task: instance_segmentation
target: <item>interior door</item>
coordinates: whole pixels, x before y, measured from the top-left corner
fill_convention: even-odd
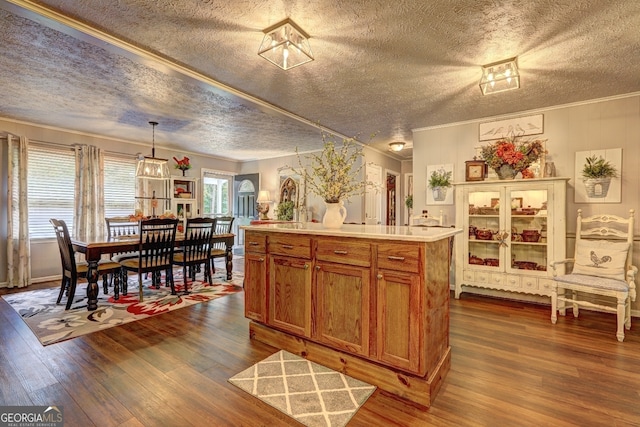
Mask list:
[[[238,245],[244,245],[244,231],[238,227],[249,224],[251,220],[257,218],[256,204],[256,200],[259,187],[260,173],[253,174],[234,175],[233,192],[233,202],[234,208],[233,210],[235,218],[233,227],[233,231],[236,236],[236,241]]]
[[[365,172],[366,180],[373,183],[375,187],[366,189],[365,200],[365,224],[380,224],[382,220],[382,191],[379,191],[383,188],[382,173],[382,166],[371,163],[367,163],[365,166]]]

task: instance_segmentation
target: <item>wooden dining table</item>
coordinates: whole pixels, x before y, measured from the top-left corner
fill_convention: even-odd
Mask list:
[[[103,255],[133,251],[139,250],[139,235],[132,236],[120,236],[118,239],[110,240],[106,237],[85,241],[72,238],[71,240],[73,247],[76,252],[83,253],[88,264],[87,279],[88,283],[87,288],[88,310],[92,311],[97,309],[99,287],[97,283],[99,275],[98,270],[98,264]],[[231,280],[232,276],[233,262],[232,264],[233,255],[232,250],[236,234],[230,233],[224,234],[216,234],[212,236],[211,243],[225,243],[225,256],[226,276],[227,280]],[[180,246],[184,238],[183,234],[179,232],[176,236],[175,246]]]

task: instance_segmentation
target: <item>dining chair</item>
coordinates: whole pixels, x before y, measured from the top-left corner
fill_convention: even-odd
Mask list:
[[[553,279],[551,299],[552,306],[551,321],[556,325],[558,312],[564,316],[566,312],[566,303],[572,308],[574,317],[578,317],[580,306],[617,314],[617,341],[624,341],[624,329],[630,329],[631,325],[630,303],[636,299],[635,278],[639,269],[632,265],[632,252],[634,236],[634,210],[630,209],[628,218],[605,214],[596,215],[582,218],[582,209],[578,209],[575,250],[574,257],[551,263],[553,271]],[[573,264],[570,274],[558,274],[562,265]],[[569,295],[565,295],[567,291],[571,291]]]
[[[52,218],[48,221],[53,225],[56,236],[60,254],[62,267],[62,275],[60,291],[56,303],[59,304],[65,291],[67,295],[66,310],[70,309],[74,299],[78,278],[86,278],[88,270],[88,264],[85,262],[77,262],[66,223],[62,220]],[[117,277],[120,270],[120,264],[112,261],[105,260],[98,263],[98,274],[103,276],[103,285],[108,281],[107,274],[113,274]],[[114,298],[118,300],[118,278],[114,282]]]
[[[176,294],[173,277],[172,265],[178,220],[167,218],[156,218],[140,221],[139,230],[139,235],[138,256],[135,258],[130,258],[120,261],[120,265],[127,271],[138,273],[139,295],[140,302],[143,302],[143,287],[142,274],[145,273],[159,274],[165,270],[166,282],[170,285],[172,294]],[[126,292],[127,282],[122,282],[123,294]],[[155,284],[159,287],[159,281]]]
[[[174,253],[173,258],[173,264],[182,266],[183,270],[184,294],[188,294],[188,278],[190,277],[193,283],[196,275],[196,266],[204,265],[204,280],[208,283],[212,282],[210,263],[210,253],[211,239],[217,219],[213,218],[189,218],[187,221],[184,239],[181,243],[181,250]],[[187,267],[189,267],[189,276],[187,276]]]
[[[107,235],[108,241],[118,240],[130,236],[137,236],[139,232],[139,221],[130,219],[129,217],[105,217],[105,222],[107,230]],[[110,259],[114,262],[118,263],[129,258],[134,258],[138,256],[137,251],[130,251],[126,252],[110,253]],[[127,273],[125,269],[120,269],[121,273],[120,282],[123,283],[127,281]],[[108,283],[104,283],[105,288],[104,293],[108,292]]]
[[[214,230],[214,234],[228,234],[232,232],[232,226],[235,218],[230,216],[223,217],[216,217],[217,222]],[[214,262],[215,258],[219,258],[223,257],[226,258],[226,243],[221,242],[211,244],[210,259],[211,270],[215,273],[215,269]]]

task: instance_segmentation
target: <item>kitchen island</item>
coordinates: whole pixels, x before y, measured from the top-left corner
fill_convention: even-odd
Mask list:
[[[288,351],[374,385],[425,408],[430,406],[450,366],[449,323],[449,272],[453,236],[462,230],[453,228],[364,225],[344,225],[339,229],[327,229],[313,222],[243,226],[245,238],[245,314],[250,320],[250,337]]]

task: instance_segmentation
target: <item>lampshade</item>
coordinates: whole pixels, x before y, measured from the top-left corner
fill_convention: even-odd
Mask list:
[[[482,66],[483,74],[480,83],[480,87],[483,94],[484,95],[520,88],[520,78],[517,63],[517,57],[509,58],[509,59],[489,64]]]
[[[265,35],[259,50],[258,54],[270,62],[284,70],[287,70],[314,60],[308,39],[309,35],[305,32],[290,19],[286,19],[264,30]]]
[[[169,179],[171,175],[168,165],[168,159],[155,158],[155,126],[159,123],[152,121],[150,121],[153,130],[152,149],[152,153],[150,157],[148,156],[139,159],[136,170],[136,177],[151,179]]]
[[[391,142],[393,143],[389,143],[389,146],[392,151],[398,152],[400,151],[404,148],[405,144],[404,142]]]
[[[269,191],[267,190],[260,190],[256,202],[259,203],[267,203],[272,202],[271,196]]]

